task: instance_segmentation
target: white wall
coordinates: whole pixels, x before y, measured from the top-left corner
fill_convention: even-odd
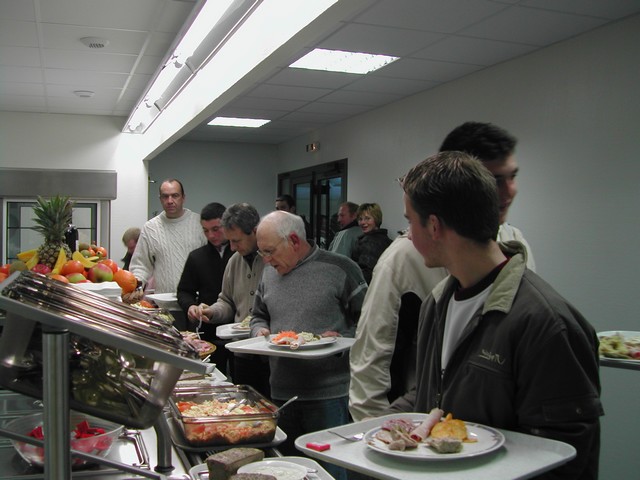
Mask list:
[[[147,177],[146,168],[142,161],[131,156],[130,137],[119,133],[125,120],[118,117],[0,112],[0,167],[11,168],[21,168],[111,170],[117,171],[117,199],[111,203],[111,215],[109,248],[111,258],[117,260],[124,256],[125,250],[121,240],[122,233],[130,226],[141,225],[147,218]]]
[[[169,178],[178,178],[184,185],[186,196],[185,207],[199,214],[203,206],[211,202],[219,202],[226,206],[241,202],[247,202],[254,206],[262,216],[274,208],[277,185],[277,168],[276,147],[271,145],[193,142],[179,141],[149,161],[149,176],[158,183],[149,186],[149,216],[162,210],[158,197],[158,189],[162,180]]]
[[[437,150],[447,132],[466,120],[491,121],[510,130],[519,140],[517,155],[521,167],[520,190],[508,220],[522,228],[534,251],[539,273],[580,309],[597,330],[639,330],[637,273],[640,269],[640,257],[638,253],[640,197],[640,97],[637,93],[640,77],[640,15],[471,76],[280,145],[281,172],[301,167],[300,159],[307,164],[327,162],[347,157],[349,161],[348,199],[358,202],[379,201],[384,213],[384,223],[392,232],[405,225],[402,215],[402,194],[394,179]],[[601,465],[601,478],[636,478],[640,469],[640,457],[633,454],[640,426],[638,403],[640,396],[640,372],[601,368],[604,407]],[[319,140],[321,150],[312,156],[302,154],[305,144]]]

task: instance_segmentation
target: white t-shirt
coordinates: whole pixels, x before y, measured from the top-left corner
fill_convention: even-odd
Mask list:
[[[446,316],[443,343],[442,356],[441,360],[443,369],[445,369],[452,354],[454,352],[462,333],[477,310],[482,307],[489,294],[492,284],[490,284],[484,290],[473,297],[462,300],[455,300],[455,296],[452,296],[449,302]]]

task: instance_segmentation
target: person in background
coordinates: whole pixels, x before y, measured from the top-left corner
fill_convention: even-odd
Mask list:
[[[238,323],[251,316],[254,302],[254,297],[264,269],[264,263],[257,253],[256,231],[260,218],[256,208],[246,203],[240,203],[229,206],[222,216],[222,226],[231,249],[235,252],[229,261],[222,280],[222,289],[215,303],[196,306],[193,313],[195,320],[200,318],[214,325],[220,325],[234,322]],[[231,374],[233,382],[237,384],[249,385],[270,399],[269,374],[269,359],[256,355],[236,353],[232,355]]]
[[[387,229],[381,228],[382,218],[382,212],[380,206],[375,203],[363,203],[358,207],[357,214],[358,223],[362,232],[352,250],[351,257],[361,268],[365,279],[369,284],[371,280],[374,268],[380,256],[384,251],[392,242],[388,235]]]
[[[123,269],[128,271],[131,259],[140,235],[140,228],[135,227],[131,227],[126,230],[123,235],[122,241],[127,250],[126,254],[121,260],[123,263]]]
[[[159,188],[159,197],[164,211],[148,221],[143,225],[137,245],[131,260],[130,270],[144,287],[153,276],[155,293],[173,293],[177,292],[177,286],[187,258],[190,252],[204,245],[207,241],[203,234],[199,215],[183,207],[186,197],[181,181],[174,179],[163,180]]]
[[[251,323],[251,336],[256,337],[284,331],[307,332],[328,336],[353,336],[367,287],[359,267],[347,257],[323,250],[305,239],[304,225],[300,218],[287,212],[277,211],[264,217],[257,228],[258,251],[267,265],[256,295]],[[279,425],[287,434],[287,440],[277,448],[285,455],[299,455],[293,442],[300,435],[348,423],[349,358],[347,353],[317,360],[280,357],[269,357],[271,368],[271,394],[274,402],[280,405],[297,394],[298,400],[281,412]],[[332,465],[324,465],[335,479],[346,479],[346,470]]]
[[[280,211],[285,211],[294,214],[298,215],[296,211],[296,205],[295,200],[290,194],[284,194],[277,197],[275,203],[275,210]],[[313,238],[313,234],[312,227],[305,217],[304,215],[299,215],[303,220],[307,239],[312,240]]]
[[[567,442],[576,448],[577,454],[573,460],[538,478],[595,479],[598,475],[601,404],[597,337],[594,329],[581,314],[548,284],[526,266],[527,251],[518,240],[499,244],[496,239],[500,221],[500,201],[494,176],[477,159],[462,151],[445,151],[428,158],[411,169],[401,181],[411,240],[428,267],[445,267],[451,274],[438,285],[422,306],[418,335],[416,388],[395,401],[385,413],[408,412],[428,412],[436,406],[466,421]]]
[[[362,234],[362,230],[358,224],[357,215],[358,205],[352,202],[345,202],[339,206],[337,216],[338,222],[341,228],[336,234],[329,246],[329,251],[344,255],[350,258],[355,244],[358,238]]]
[[[445,268],[425,268],[423,260],[406,233],[401,233],[381,255],[374,269],[357,326],[354,343],[350,351],[350,363],[351,377],[349,399],[349,407],[352,418],[356,421],[380,415],[395,399],[411,390],[415,383],[416,341],[420,306],[430,292],[447,274]]]
[[[228,261],[233,253],[229,247],[221,223],[221,218],[225,210],[224,205],[215,202],[205,205],[200,214],[200,221],[207,244],[192,251],[188,256],[177,287],[177,301],[190,323],[198,325],[200,319],[198,305],[203,304],[209,305],[215,302],[221,290],[224,271]],[[216,345],[216,349],[211,356],[210,360],[224,375],[228,373],[229,352],[224,347],[225,342],[218,338],[213,325],[205,324],[199,326],[198,330],[201,334],[201,338]]]
[[[519,167],[515,156],[516,138],[504,129],[490,123],[476,122],[466,122],[451,131],[446,137],[440,147],[439,151],[460,151],[468,153],[478,158],[495,177],[498,189],[500,214],[500,226],[497,239],[501,242],[516,240],[522,243],[528,252],[527,265],[531,270],[536,271],[534,258],[530,247],[519,229],[507,223],[507,215],[517,193],[517,183],[516,178],[519,172]]]

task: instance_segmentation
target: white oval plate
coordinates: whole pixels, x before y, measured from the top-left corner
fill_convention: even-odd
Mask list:
[[[427,461],[440,461],[474,457],[487,454],[500,448],[505,443],[505,438],[503,434],[497,430],[483,425],[465,422],[469,436],[478,440],[473,443],[463,443],[463,448],[461,452],[448,454],[437,453],[425,444],[421,444],[416,448],[403,451],[393,450],[389,450],[385,443],[375,438],[375,434],[382,428],[378,427],[372,429],[366,433],[363,440],[370,449],[391,456],[408,459]],[[405,419],[413,422],[417,426],[421,421],[419,414],[407,414]],[[426,416],[422,414],[422,419]]]
[[[264,460],[257,462],[251,463],[243,466],[238,469],[238,473],[259,473],[273,476],[278,480],[303,480],[307,474],[307,469],[303,466],[291,462],[276,460]]]
[[[234,323],[231,327],[231,329],[235,330],[244,331],[250,331],[250,329],[252,328],[243,326],[239,323]]]
[[[599,339],[606,336],[620,335],[625,339],[636,339],[640,338],[640,331],[604,331],[602,332],[597,332],[597,336]],[[621,358],[609,357],[602,355],[599,357],[608,360],[606,361],[623,363],[630,362],[640,362],[640,359],[626,358]]]
[[[329,337],[323,337],[318,340],[311,342],[305,343],[301,345],[296,349],[292,349],[290,345],[279,345],[272,342],[272,340],[275,335],[271,335],[269,341],[269,345],[278,348],[283,349],[294,350],[292,351],[301,350],[305,350],[324,347],[336,342],[337,337],[333,336]]]

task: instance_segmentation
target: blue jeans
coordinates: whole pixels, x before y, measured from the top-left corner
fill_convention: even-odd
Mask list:
[[[276,448],[285,456],[298,456],[302,454],[295,448],[294,441],[301,435],[342,425],[349,423],[348,396],[324,400],[312,400],[308,401],[300,400],[294,402],[288,406],[281,412],[278,425],[287,435],[287,440]],[[346,480],[346,469],[324,462],[320,462],[323,468],[337,480]],[[285,401],[273,400],[277,405],[281,405]]]

